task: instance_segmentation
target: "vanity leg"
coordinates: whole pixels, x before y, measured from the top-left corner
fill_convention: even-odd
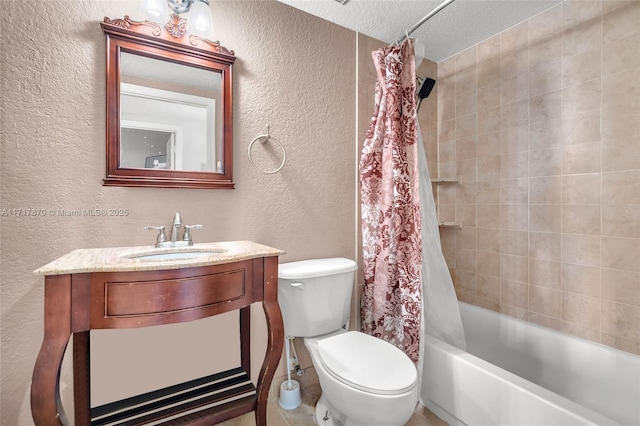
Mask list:
[[[250,346],[250,305],[244,307],[240,309],[240,335],[241,365],[244,370],[249,377],[251,377]]]
[[[266,415],[268,394],[274,375],[282,354],[284,339],[284,329],[282,315],[277,301],[278,281],[278,257],[264,258],[264,297],[262,305],[266,316],[268,339],[267,349],[258,380],[257,393],[256,426],[267,426],[267,421]]]
[[[34,367],[31,386],[31,406],[33,419],[36,425],[61,425],[68,424],[60,399],[59,384],[60,369],[63,358],[71,333],[71,275],[58,275],[45,277],[44,327],[44,335],[43,342]]]
[[[75,420],[76,425],[90,425],[90,336],[90,331],[84,331],[73,334],[73,361],[74,383],[74,398]]]

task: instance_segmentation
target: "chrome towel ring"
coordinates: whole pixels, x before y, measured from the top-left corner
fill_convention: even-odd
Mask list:
[[[284,166],[286,162],[286,152],[284,146],[278,140],[271,137],[269,130],[269,126],[267,126],[267,134],[258,136],[249,144],[247,152],[249,160],[252,166],[257,170],[265,174],[274,174],[280,171]],[[251,153],[253,146],[258,140],[262,144],[273,141],[279,146],[282,151],[283,157],[282,162],[279,167],[271,171],[266,171],[261,169],[257,167],[252,158],[252,154]]]

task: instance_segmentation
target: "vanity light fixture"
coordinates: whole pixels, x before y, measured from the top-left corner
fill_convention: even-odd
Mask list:
[[[209,0],[142,0],[141,5],[141,10],[155,19],[163,19],[168,17],[167,29],[176,37],[181,37],[185,33],[184,19],[179,16],[185,13],[189,13],[188,20],[186,20],[186,31],[193,34],[206,38],[210,37],[212,32],[212,17],[209,5]],[[173,12],[169,17],[169,8]]]

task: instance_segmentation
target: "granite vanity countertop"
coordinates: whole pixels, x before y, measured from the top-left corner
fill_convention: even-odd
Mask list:
[[[151,246],[82,249],[75,250],[35,270],[34,273],[40,275],[56,275],[93,272],[127,272],[175,269],[222,264],[262,257],[267,257],[283,255],[284,251],[250,241],[234,241],[230,242],[202,243],[186,247],[158,248]],[[157,260],[141,259],[140,256],[160,255],[170,253],[185,253],[185,257]],[[189,257],[189,253],[196,252],[216,252],[209,255]]]

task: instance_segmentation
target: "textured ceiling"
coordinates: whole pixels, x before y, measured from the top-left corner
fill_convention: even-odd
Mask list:
[[[425,57],[437,63],[559,3],[562,0],[456,0],[429,20],[411,35],[425,46]],[[278,0],[281,2],[340,25],[388,43],[394,42],[443,1],[437,0],[350,0],[345,6],[334,0]]]

